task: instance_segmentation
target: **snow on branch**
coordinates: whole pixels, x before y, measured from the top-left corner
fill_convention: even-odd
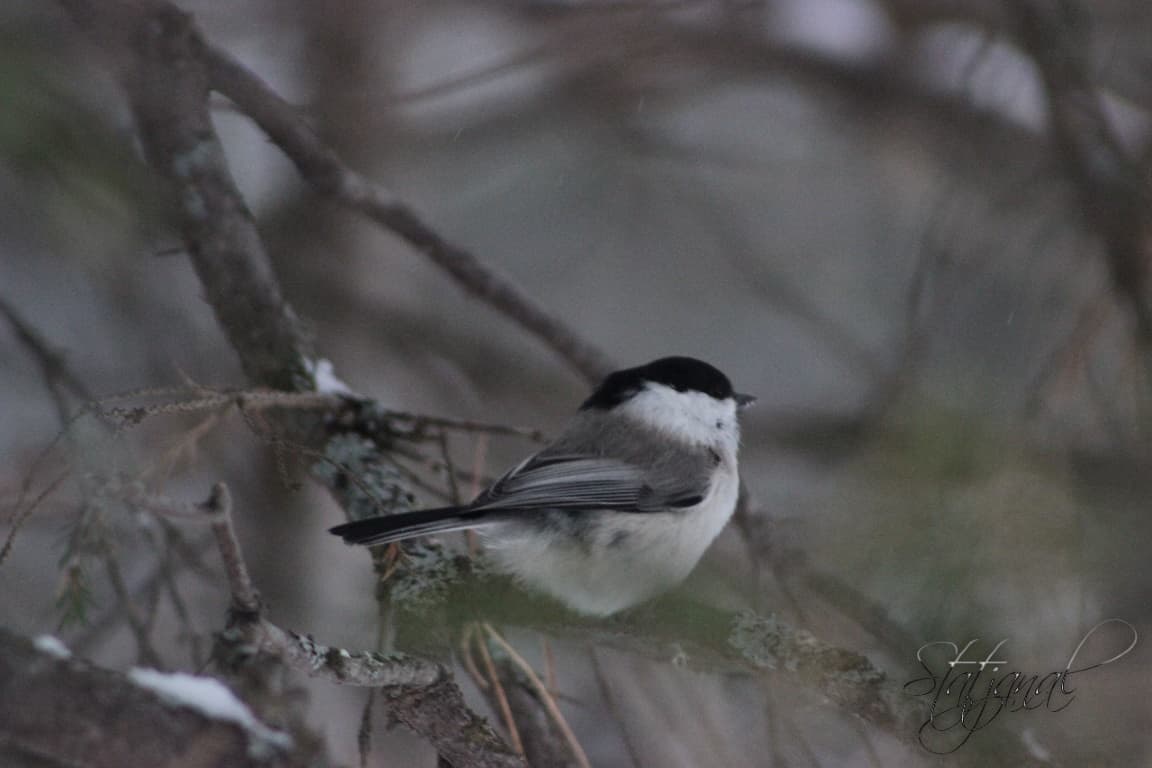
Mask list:
[[[33,642],[0,628],[0,765],[33,764],[79,766],[173,765],[195,753],[213,764],[257,768],[291,768],[326,764],[308,749],[293,749],[293,736],[264,723],[220,681],[187,675],[171,676],[149,670],[135,670],[127,676],[59,653],[59,647],[40,638]]]

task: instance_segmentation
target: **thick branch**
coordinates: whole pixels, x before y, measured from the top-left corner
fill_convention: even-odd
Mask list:
[[[488,304],[541,339],[583,377],[593,384],[615,367],[605,353],[580,336],[531,297],[468,250],[444,238],[394,194],[346,167],[321,139],[302,115],[249,70],[219,49],[209,49],[208,56],[212,87],[231,99],[240,111],[252,118],[293,161],[302,175],[320,194],[361,213],[412,245],[448,274],[466,291]]]
[[[148,161],[172,184],[178,221],[203,289],[251,382],[285,390],[312,389],[311,375],[305,365],[305,342],[298,319],[282,297],[251,215],[233,181],[220,143],[210,119],[204,42],[191,18],[171,5],[158,2],[94,2],[90,0],[62,0],[63,4],[88,35],[113,58],[125,87]]]
[[[789,676],[799,684],[815,690],[848,713],[859,717],[905,741],[912,741],[922,714],[918,704],[901,692],[901,683],[889,678],[865,656],[835,646],[778,619],[718,608],[672,595],[615,617],[596,619],[576,616],[550,601],[522,591],[507,578],[497,574],[483,563],[459,556],[453,569],[444,569],[445,577],[418,597],[417,612],[427,616],[433,599],[445,613],[449,624],[458,628],[474,620],[532,628],[560,636],[607,646],[661,660],[680,659],[702,671],[757,673],[768,671]],[[443,629],[416,622],[406,622],[400,640],[408,645],[421,646],[423,633],[437,633]],[[399,607],[408,608],[402,599]]]
[[[252,382],[283,390],[313,389],[314,383],[298,322],[281,295],[252,218],[233,182],[208,114],[206,46],[190,17],[161,0],[119,1],[61,0],[76,21],[116,62],[149,160],[173,186],[185,239],[207,296]],[[312,674],[326,674],[343,682],[390,686],[391,715],[430,740],[445,761],[458,766],[522,766],[485,721],[468,709],[457,686],[439,666],[408,658],[349,653],[317,646],[308,639],[285,633],[261,618],[259,599],[248,577],[232,526],[227,490],[218,485],[206,506],[215,516],[213,528],[231,586],[233,628],[248,645]],[[419,220],[398,206],[388,215],[395,226],[408,225],[408,237],[427,240]],[[498,279],[487,286],[493,296],[511,296]],[[376,457],[380,446],[368,443],[366,450]]]
[[[38,650],[33,643],[0,629],[0,763],[79,768],[120,768],[127,765],[176,766],[195,768],[223,765],[263,767],[324,765],[317,755],[285,748],[288,742],[284,735],[265,744],[256,743],[261,734],[234,721],[209,717],[194,708],[166,700],[118,672],[101,669],[87,663]],[[266,735],[274,731],[258,724]]]
[[[437,586],[450,622],[458,626],[478,619],[515,626],[530,627],[565,638],[618,649],[667,662],[677,661],[702,671],[780,676],[817,693],[845,714],[860,718],[918,751],[917,732],[927,716],[923,703],[903,691],[903,680],[890,676],[864,655],[837,646],[770,615],[764,616],[745,611],[734,611],[672,595],[614,617],[599,620],[575,616],[551,602],[523,592],[505,578],[460,557],[454,582]],[[1007,734],[996,745],[997,753],[1012,765],[1036,765],[1015,737]],[[915,658],[915,648],[908,648],[910,665]]]

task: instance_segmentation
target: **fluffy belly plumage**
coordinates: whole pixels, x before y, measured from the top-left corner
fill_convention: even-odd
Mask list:
[[[735,470],[718,472],[704,501],[691,508],[649,513],[585,512],[575,517],[556,512],[544,512],[522,521],[504,523],[483,531],[486,547],[498,566],[530,587],[548,593],[581,614],[604,616],[626,609],[671,588],[686,578],[732,515],[738,492],[738,479]]]

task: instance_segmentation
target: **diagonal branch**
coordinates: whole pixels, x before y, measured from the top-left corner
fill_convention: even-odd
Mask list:
[[[18,311],[5,300],[0,297],[0,313],[7,321],[17,339],[35,359],[41,370],[45,383],[51,393],[61,424],[67,424],[71,418],[71,410],[66,399],[66,391],[70,391],[72,395],[86,401],[90,401],[94,398],[86,386],[67,364],[64,359]]]
[[[1152,194],[1142,168],[1124,147],[1104,111],[1089,62],[1091,50],[1086,14],[1073,0],[1016,0],[1008,5],[1015,21],[1020,44],[1036,63],[1048,103],[1048,119],[1056,151],[1077,191],[1086,223],[1104,242],[1104,254],[1116,294],[1128,305],[1136,321],[1137,341],[1146,349],[1152,346],[1152,296],[1149,291],[1149,261],[1152,256]]]
[[[363,214],[414,247],[452,277],[462,289],[485,302],[538,337],[586,379],[594,383],[615,367],[604,353],[470,251],[444,238],[397,196],[345,166],[331,148],[324,143],[300,112],[269,88],[260,78],[220,49],[210,48],[206,55],[212,87],[233,101],[241,112],[249,116],[290,157],[302,175],[318,193]]]
[[[207,47],[191,17],[162,0],[60,0],[75,22],[111,57],[125,89],[149,161],[171,185],[184,238],[207,297],[252,383],[293,391],[314,389],[314,380],[300,324],[282,296],[251,215],[234,183],[208,113]],[[392,715],[431,742],[443,759],[455,765],[507,767],[522,765],[484,720],[469,710],[458,687],[440,666],[411,658],[347,653],[280,630],[260,616],[258,597],[247,578],[231,523],[227,493],[218,488],[207,506],[216,516],[214,528],[232,586],[232,637],[295,668],[347,683],[387,686]],[[363,458],[379,457],[379,445],[363,439]],[[284,419],[297,433],[309,427]],[[333,476],[329,487],[338,492],[339,478]]]
[[[305,361],[306,342],[299,321],[282,296],[253,218],[235,185],[208,111],[208,79],[204,62],[206,46],[190,16],[163,2],[60,0],[78,24],[112,58],[126,92],[149,163],[173,186],[176,215],[196,272],[221,325],[252,382],[284,390],[312,389],[312,378]]]

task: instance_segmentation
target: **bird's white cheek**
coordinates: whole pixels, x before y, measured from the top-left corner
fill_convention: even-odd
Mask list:
[[[734,443],[739,440],[734,401],[718,401],[706,394],[695,392],[678,392],[662,385],[650,385],[648,389],[638,394],[622,406],[622,414],[665,434],[693,444],[715,445],[719,443]]]

